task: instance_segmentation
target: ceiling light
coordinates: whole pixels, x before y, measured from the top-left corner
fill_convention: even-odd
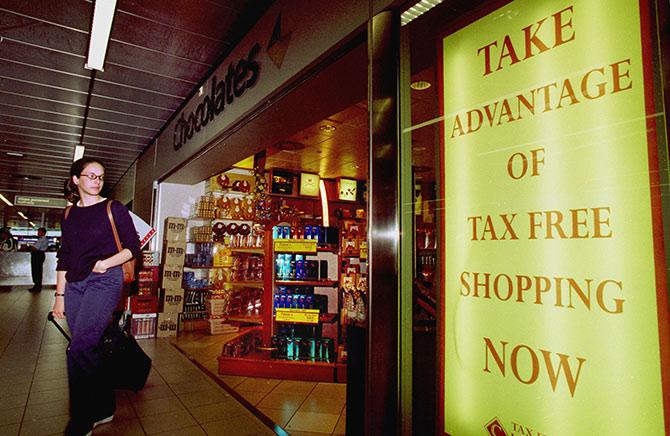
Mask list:
[[[411,7],[401,14],[401,27],[409,23],[413,20],[441,3],[444,0],[420,0]]]
[[[0,200],[1,200],[6,203],[6,204],[10,206],[14,206],[4,195],[0,194]]]
[[[19,211],[18,214],[20,216],[24,219],[28,219],[26,215],[22,212]]]
[[[35,223],[31,221],[29,221],[29,223],[32,227],[36,227]]]
[[[332,125],[328,124],[324,125],[322,125],[318,128],[322,131],[326,133],[330,133],[336,130],[336,127]]]
[[[79,145],[78,144],[75,148],[73,159],[73,162],[78,160],[82,158],[84,154],[85,150],[85,146]]]
[[[7,156],[20,157],[24,157],[24,155],[23,153],[15,152],[7,152],[5,153]]]
[[[417,80],[410,83],[410,88],[414,90],[425,90],[431,87],[431,83],[427,81],[423,80]]]
[[[94,7],[92,24],[90,34],[88,56],[85,66],[86,69],[103,71],[104,63],[110,34],[116,6],[116,0],[95,0]]]

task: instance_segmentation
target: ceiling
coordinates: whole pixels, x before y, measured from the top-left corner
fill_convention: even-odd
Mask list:
[[[106,165],[106,187],[113,187],[172,116],[269,7],[273,0],[118,0],[104,71],[94,73],[84,68],[93,3],[85,0],[1,0],[0,5],[0,192],[12,202],[16,194],[62,198],[63,183],[67,179],[75,145],[86,146],[85,156],[101,159]],[[53,209],[21,208],[31,221],[40,221],[42,214],[58,216],[59,212]],[[15,214],[19,211],[0,202],[1,221],[18,220],[20,225],[28,224]]]

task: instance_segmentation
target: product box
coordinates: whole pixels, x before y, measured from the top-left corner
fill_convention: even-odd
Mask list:
[[[138,282],[136,296],[149,296],[158,297],[158,282]]]
[[[130,309],[133,314],[143,314],[154,313],[158,312],[158,298],[154,296],[139,296],[135,295],[130,297]]]
[[[179,266],[183,266],[186,255],[186,242],[181,242],[165,241],[163,245],[162,262],[164,265]]]
[[[159,313],[158,317],[156,333],[156,337],[160,338],[165,337],[173,337],[177,336],[177,329],[178,313]]]
[[[163,237],[164,241],[174,241],[185,242],[187,234],[187,222],[186,218],[176,217],[167,217],[165,220],[164,234]]]
[[[211,318],[208,320],[209,326],[210,334],[214,335],[221,334],[226,334],[235,333],[239,332],[239,326],[235,326],[225,322],[225,319],[217,319]]]
[[[159,266],[147,266],[145,265],[142,269],[138,271],[138,281],[140,284],[145,283],[158,283],[159,279]]]
[[[154,338],[156,335],[157,313],[151,313],[149,314],[133,314],[131,320],[131,334],[137,339],[141,339]]]
[[[159,264],[159,253],[155,251],[143,251],[142,254],[142,263],[143,267],[151,267],[158,266]]]
[[[183,311],[184,297],[184,293],[183,289],[177,290],[162,289],[161,292],[160,307],[159,305],[160,312],[167,313],[179,313]]]
[[[165,289],[176,290],[182,289],[183,266],[175,266],[165,265],[162,270],[161,287]]]

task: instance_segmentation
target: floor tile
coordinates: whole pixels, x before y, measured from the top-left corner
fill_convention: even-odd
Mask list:
[[[317,383],[314,389],[310,394],[316,396],[321,396],[331,398],[337,398],[346,399],[346,384],[342,383]]]
[[[238,385],[235,389],[241,391],[250,391],[255,392],[268,393],[276,387],[281,381],[276,379],[256,378],[248,378]]]
[[[183,435],[192,436],[207,436],[207,434],[202,427],[198,426],[190,426],[192,427],[187,427],[175,430],[171,430],[166,432],[157,433],[158,436],[185,436]]]
[[[313,412],[331,414],[339,415],[341,413],[345,403],[344,399],[331,398],[315,396],[312,393],[300,406],[299,411],[304,412]]]
[[[58,389],[68,388],[68,377],[60,377],[62,378],[44,379],[40,380],[36,380],[32,383],[31,390],[33,392],[37,392]]]
[[[193,426],[197,424],[194,418],[185,410],[176,411],[140,417],[141,424],[147,434],[154,434],[162,432],[171,431]]]
[[[0,397],[0,410],[12,409],[18,407],[24,407],[27,401],[28,394],[24,394],[20,395],[15,395],[3,397]]]
[[[261,392],[243,391],[236,391],[236,392],[252,405],[254,406],[258,404],[267,394]]]
[[[19,434],[20,424],[13,424],[5,426],[0,426],[0,434],[4,436],[18,436]]]
[[[69,413],[69,406],[68,401],[58,400],[54,401],[35,404],[29,404],[25,409],[25,415],[24,419],[36,419],[50,417],[54,416],[65,415]]]
[[[28,404],[35,404],[54,401],[61,400],[67,402],[69,397],[69,392],[68,388],[60,388],[51,390],[35,392],[31,392],[28,399]]]
[[[185,379],[177,383],[169,383],[170,388],[177,394],[188,393],[207,390],[212,388],[211,382],[204,380],[196,380],[192,381]]]
[[[151,386],[143,388],[140,392],[136,393],[130,392],[129,395],[129,399],[133,402],[144,401],[163,398],[170,397],[175,395],[168,385],[161,385],[157,386]]]
[[[96,436],[101,436],[105,435],[112,436],[145,436],[145,433],[138,419],[131,419],[120,421],[116,420],[116,415],[114,419],[111,423],[96,427],[93,433]]]
[[[338,420],[338,421],[333,432],[333,435],[346,435],[346,414],[342,414]]]
[[[139,401],[132,404],[139,418],[151,415],[162,414],[168,412],[183,411],[184,407],[174,394],[173,396],[151,400]]]
[[[246,377],[241,376],[223,375],[219,375],[218,378],[224,382],[228,386],[232,388],[236,388],[238,386],[245,380],[246,380]]]
[[[204,391],[177,394],[178,397],[185,407],[191,408],[224,401],[226,399],[231,397],[221,389],[209,389]]]
[[[20,423],[24,412],[24,407],[18,407],[10,409],[0,410],[0,427],[12,424]]]
[[[56,434],[64,430],[69,420],[69,415],[61,415],[57,416],[30,420],[24,420],[21,426],[20,436],[40,436]]]
[[[291,419],[285,428],[290,432],[290,430],[305,431],[328,433],[332,433],[339,418],[339,414],[331,414],[307,412],[302,412],[298,411]]]
[[[287,409],[276,409],[263,407],[262,404],[258,406],[259,411],[278,425],[283,428],[285,427],[295,412],[291,410]]]
[[[317,383],[313,382],[299,381],[288,380],[284,380],[275,387],[276,388],[272,391],[276,393],[293,394],[307,394],[311,392],[315,387]]]
[[[240,405],[237,401],[231,399],[227,401],[193,408],[189,409],[191,415],[195,418],[198,423],[202,424],[208,422],[231,418],[249,413],[247,409]]]
[[[271,392],[258,403],[258,407],[263,407],[275,409],[280,409],[295,412],[299,409],[302,403],[306,400],[307,394],[299,395],[295,395]]]
[[[232,436],[230,435],[241,436],[273,435],[276,434],[266,427],[256,419],[247,415],[243,415],[234,418],[210,422],[202,425],[203,428],[209,436]]]

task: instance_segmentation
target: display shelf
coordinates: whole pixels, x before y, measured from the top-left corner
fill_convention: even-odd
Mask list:
[[[232,252],[245,253],[260,254],[264,254],[266,250],[262,247],[252,247],[254,248],[246,247],[229,247],[229,248]]]
[[[196,266],[186,265],[185,263],[184,268],[189,269],[211,269],[220,268],[222,267],[206,266]]]
[[[338,318],[338,313],[325,313],[318,316],[318,321],[321,323],[332,323],[337,322]],[[275,317],[274,321],[275,323],[288,324],[313,324],[311,323],[305,323],[294,321],[289,321],[277,320]]]
[[[213,289],[210,285],[210,287],[200,288],[184,288],[184,291],[187,292],[207,292],[212,290]]]
[[[253,222],[253,219],[243,219],[223,218],[219,218],[211,217],[213,218],[205,217],[191,216],[193,217],[186,218],[190,221],[215,221],[236,222],[244,222],[246,223]]]
[[[230,357],[218,356],[219,375],[236,375],[252,377],[274,378],[321,382],[335,382],[343,378],[336,373],[343,370],[343,365],[335,363],[304,361],[295,361],[275,359],[270,359],[266,356],[270,351],[258,351],[243,357]]]
[[[317,252],[328,252],[336,254],[340,253],[339,252],[339,246],[318,246],[317,244]]]
[[[274,253],[303,253],[308,254],[317,252],[317,240],[311,239],[273,239],[273,247]]]
[[[335,280],[316,280],[312,281],[298,280],[275,280],[275,285],[280,286],[290,286],[294,285],[303,286],[329,287],[335,286],[340,282]]]
[[[230,316],[224,315],[225,321],[232,321],[246,323],[251,324],[262,325],[263,323],[262,316],[258,315],[236,315]]]
[[[264,286],[264,282],[260,281],[242,281],[238,282],[227,282],[225,283],[234,287],[248,287],[263,288]]]

